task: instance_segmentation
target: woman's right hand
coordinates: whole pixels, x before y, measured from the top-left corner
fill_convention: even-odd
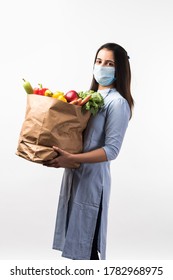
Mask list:
[[[57,152],[57,157],[54,158],[54,159],[47,161],[44,162],[43,165],[48,167],[61,168],[79,168],[80,164],[79,163],[75,161],[73,154],[72,154],[61,149],[59,147],[53,146],[54,151]]]

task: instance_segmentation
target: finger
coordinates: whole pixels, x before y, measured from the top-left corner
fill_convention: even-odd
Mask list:
[[[44,166],[50,167],[54,165],[53,164],[47,163],[43,163],[43,167]]]
[[[43,165],[45,165],[49,166],[55,164],[59,163],[58,162],[58,158],[56,158],[51,160],[45,161],[44,160]]]
[[[54,160],[47,160],[49,161],[45,161],[44,160],[43,165],[51,165],[55,163]]]
[[[53,148],[57,153],[61,154],[65,153],[65,151],[56,146],[53,146]]]
[[[43,164],[43,166],[50,167],[59,168],[60,166],[60,165],[56,163],[52,164],[48,163],[50,164],[46,163],[48,164]]]

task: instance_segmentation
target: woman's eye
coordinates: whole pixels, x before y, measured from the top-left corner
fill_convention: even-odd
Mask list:
[[[110,62],[108,62],[108,66],[113,67],[114,67],[114,63]]]

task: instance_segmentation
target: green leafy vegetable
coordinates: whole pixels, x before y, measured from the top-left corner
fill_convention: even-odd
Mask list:
[[[98,112],[100,108],[104,105],[104,100],[102,96],[99,92],[96,92],[92,90],[87,91],[83,92],[84,91],[78,92],[79,97],[83,99],[87,96],[90,95],[91,95],[91,97],[87,103],[83,106],[84,109],[89,111],[95,116]]]

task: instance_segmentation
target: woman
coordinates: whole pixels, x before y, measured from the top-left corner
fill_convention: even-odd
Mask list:
[[[116,158],[120,150],[129,120],[132,114],[132,110],[134,103],[131,95],[130,88],[131,73],[130,72],[129,58],[126,51],[120,45],[113,43],[107,43],[100,47],[96,54],[93,71],[93,78],[91,86],[92,90],[100,92],[104,99],[104,106],[96,115],[91,117],[84,133],[84,148],[83,153],[77,154],[71,154],[54,146],[54,149],[59,154],[56,158],[46,163],[46,166],[58,168],[61,167],[65,168],[60,192],[58,210],[55,231],[53,248],[62,251],[62,256],[71,259],[89,260],[99,259],[98,251],[100,254],[100,259],[106,259],[106,243],[107,221],[108,210],[110,190],[110,162]],[[71,168],[72,164],[80,164],[80,168]]]

